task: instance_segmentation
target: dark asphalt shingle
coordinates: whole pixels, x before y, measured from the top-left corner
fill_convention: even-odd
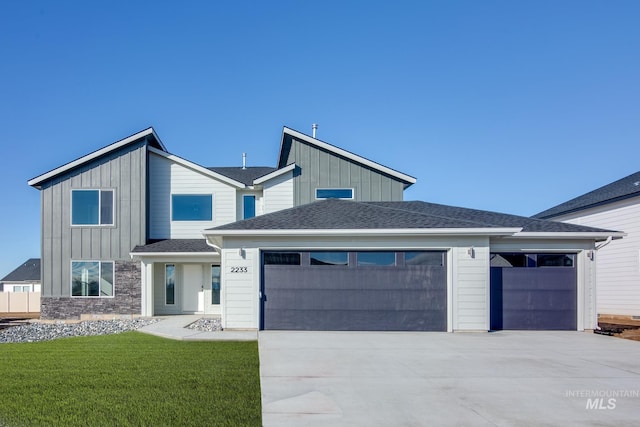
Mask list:
[[[167,239],[165,240],[161,240],[144,245],[140,245],[135,247],[132,252],[135,253],[205,253],[215,252],[215,249],[208,245],[206,243],[205,239]]]
[[[539,218],[543,219],[550,218],[564,214],[614,202],[636,196],[640,196],[640,171],[626,177],[580,196],[563,203],[532,216],[532,218]]]
[[[1,280],[2,281],[12,282],[13,281],[40,281],[41,277],[41,260],[38,258],[31,258],[10,273]]]
[[[247,167],[245,170],[241,167],[208,167],[208,169],[249,186],[252,185],[255,179],[261,177],[277,170],[276,168],[263,166],[258,166],[256,167]]]
[[[521,228],[526,232],[596,232],[604,230],[589,227],[486,211],[442,205],[418,201],[408,202],[359,202],[333,199],[329,199],[217,227],[210,230],[289,230],[293,229],[308,230],[353,229],[418,229],[511,228]]]

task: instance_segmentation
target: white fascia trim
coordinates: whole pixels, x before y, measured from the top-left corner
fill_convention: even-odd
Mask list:
[[[442,228],[440,229],[313,229],[305,230],[296,229],[242,230],[204,230],[203,233],[208,239],[217,236],[323,236],[341,236],[346,235],[351,236],[355,235],[362,236],[413,235],[472,235],[495,236],[511,236],[521,231],[521,228]]]
[[[166,149],[156,134],[152,127],[149,128],[109,145],[73,161],[32,179],[27,182],[29,186],[37,187],[41,182],[73,168],[78,166],[124,146],[134,141],[152,134],[165,151]]]
[[[258,178],[254,180],[254,185],[258,185],[263,183],[269,180],[277,177],[283,174],[294,170],[296,166],[295,162],[281,169],[279,169],[268,174]]]
[[[311,144],[360,163],[395,177],[410,184],[415,184],[418,180],[411,176],[402,173],[350,152],[330,144],[324,142],[284,126],[282,140],[284,143],[284,135],[288,134]]]
[[[204,167],[175,155],[171,154],[149,147],[149,151],[153,153],[180,164],[184,166],[195,170],[199,172],[208,176],[227,183],[234,186],[238,188],[246,188],[245,184],[242,183],[220,174],[210,170]]]
[[[209,258],[212,256],[217,256],[220,254],[214,251],[212,252],[188,252],[184,253],[174,252],[137,252],[129,254],[132,260],[141,260],[144,258],[160,258],[164,259],[169,258],[178,258],[182,259],[187,258],[192,258],[196,259],[205,258]]]
[[[521,232],[509,237],[518,238],[534,238],[557,239],[606,239],[611,236],[614,239],[619,239],[624,237],[627,233],[619,232]]]

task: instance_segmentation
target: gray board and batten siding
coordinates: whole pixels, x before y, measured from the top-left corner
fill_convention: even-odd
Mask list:
[[[403,201],[403,189],[407,185],[400,180],[332,152],[300,140],[291,135],[285,133],[280,161],[279,168],[295,163],[299,169],[294,174],[294,205],[299,206],[316,201],[315,190],[319,188],[354,188],[354,201]]]
[[[147,142],[146,139],[127,145],[43,182],[41,190],[42,222],[42,297],[71,297],[71,260],[112,261],[130,261],[129,253],[133,247],[146,244],[146,206]],[[71,226],[71,205],[72,189],[112,189],[114,193],[114,226]],[[118,292],[116,283],[116,298]]]

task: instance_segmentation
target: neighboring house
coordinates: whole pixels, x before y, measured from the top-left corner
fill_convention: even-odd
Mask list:
[[[10,273],[0,280],[0,291],[9,292],[41,292],[40,267],[40,258],[30,258]]]
[[[419,202],[403,202],[403,190],[416,182],[415,178],[309,136],[284,127],[276,168],[206,167],[170,154],[151,128],[32,179],[29,184],[42,191],[43,318],[65,319],[107,316],[144,316],[191,313],[220,314],[225,329],[425,330],[554,329],[595,329],[595,283],[592,256],[596,243],[622,233],[581,226]]]
[[[640,316],[640,171],[537,214],[533,218],[549,219],[576,224],[620,230],[626,233],[624,239],[612,241],[597,251],[597,310],[599,315],[628,316]]]

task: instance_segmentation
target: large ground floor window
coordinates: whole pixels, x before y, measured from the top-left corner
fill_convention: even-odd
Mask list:
[[[114,297],[114,263],[110,261],[72,261],[72,297]]]

